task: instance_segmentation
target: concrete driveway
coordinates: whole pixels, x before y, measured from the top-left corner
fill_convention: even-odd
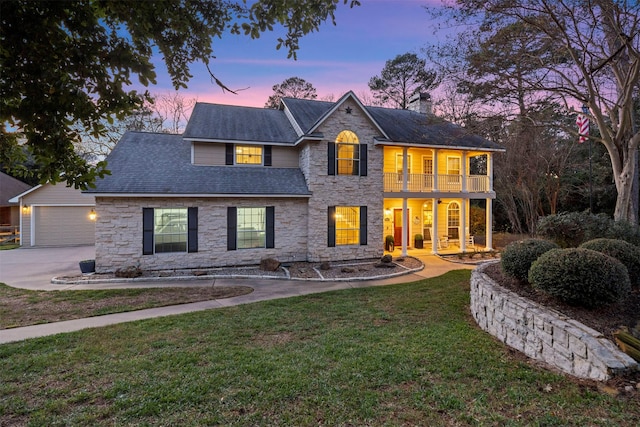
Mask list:
[[[51,281],[53,277],[80,273],[78,262],[82,260],[95,258],[95,246],[33,248],[23,248],[0,251],[0,283],[4,283],[13,287],[35,290],[51,289]]]

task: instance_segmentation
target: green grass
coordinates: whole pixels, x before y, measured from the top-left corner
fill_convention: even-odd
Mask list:
[[[532,366],[475,326],[468,312],[469,271],[454,271],[440,277],[410,284],[347,290],[265,302],[113,326],[0,346],[0,425],[26,424],[35,426],[112,425],[351,426],[445,425],[536,426],[634,426],[640,418],[640,401],[599,394],[593,387]]]
[[[204,286],[181,288],[156,288],[52,291],[38,291],[13,288],[0,282],[0,329],[3,329],[88,317],[170,305],[224,298],[251,293],[252,289],[246,286]]]
[[[20,245],[15,243],[3,243],[5,244],[0,244],[0,250],[10,250],[15,249],[20,247]]]

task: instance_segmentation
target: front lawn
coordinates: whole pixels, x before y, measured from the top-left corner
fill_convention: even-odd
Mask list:
[[[179,304],[227,298],[253,292],[252,288],[245,286],[204,286],[181,288],[156,288],[50,291],[37,291],[14,288],[0,283],[0,329],[5,329],[102,315]]]
[[[0,346],[0,425],[98,425],[377,426],[419,425],[424,426],[483,425],[508,426],[632,426],[640,419],[640,400],[603,394],[590,382],[575,381],[534,366],[476,327],[468,312],[470,271],[454,271],[440,277],[409,284],[337,291],[136,322]]]

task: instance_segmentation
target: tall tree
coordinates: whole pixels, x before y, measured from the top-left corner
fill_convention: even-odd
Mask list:
[[[279,108],[281,98],[286,97],[305,99],[316,99],[317,97],[316,89],[312,84],[301,78],[297,77],[291,77],[278,84],[272,86],[274,93],[270,96],[265,104],[265,108],[270,108],[275,109]]]
[[[83,132],[99,136],[106,132],[104,122],[122,119],[142,105],[147,95],[128,89],[135,77],[142,85],[156,84],[156,73],[150,58],[157,52],[161,54],[175,88],[184,87],[192,76],[189,67],[194,61],[201,61],[208,66],[213,56],[213,39],[221,36],[227,31],[255,38],[281,24],[287,33],[279,39],[276,48],[286,47],[289,57],[296,58],[299,37],[319,29],[320,24],[329,19],[335,24],[334,12],[341,0],[319,0],[311,2],[298,2],[287,0],[258,0],[249,6],[242,0],[175,0],[123,1],[113,0],[41,1],[22,0],[1,3],[0,34],[0,163],[12,165],[25,163],[18,136],[22,137],[37,166],[40,182],[65,182],[78,188],[92,186],[96,177],[108,173],[104,161],[91,166],[73,149]],[[224,89],[228,90],[216,76],[211,74],[212,79]],[[358,0],[343,0],[343,4],[358,5]]]
[[[418,57],[415,53],[406,53],[397,56],[393,59],[386,62],[379,76],[375,76],[370,79],[368,85],[374,97],[380,105],[386,105],[402,109],[407,109],[410,98],[415,94],[422,92],[426,92],[437,85],[436,79],[437,75],[434,71],[426,69],[426,60]]]
[[[150,101],[146,101],[143,106],[134,111],[122,120],[104,121],[105,133],[96,137],[90,134],[81,134],[81,141],[76,147],[76,151],[85,159],[91,162],[103,159],[110,153],[117,143],[127,131],[136,131],[155,132],[179,134],[183,132],[193,108],[197,102],[197,98],[186,98],[178,92],[150,95]]]
[[[614,219],[638,224],[640,189],[638,155],[640,140],[640,120],[633,101],[639,97],[640,75],[640,3],[629,0],[515,0],[507,2],[500,0],[457,0],[451,10],[455,17],[467,23],[473,23],[476,30],[473,38],[465,34],[464,44],[458,44],[458,60],[465,64],[468,87],[473,94],[486,100],[505,100],[508,96],[519,93],[521,100],[551,99],[563,104],[567,109],[587,107],[592,126],[596,126],[600,134],[589,136],[594,141],[603,145],[609,155],[617,192]],[[565,130],[577,137],[577,128],[565,126]]]

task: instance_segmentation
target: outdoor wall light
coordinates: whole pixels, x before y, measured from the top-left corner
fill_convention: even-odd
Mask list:
[[[91,221],[95,221],[97,217],[97,215],[94,209],[92,208],[89,213],[89,218]]]
[[[28,214],[29,212],[29,207],[28,205],[24,205],[23,204],[22,209],[23,214]]]

